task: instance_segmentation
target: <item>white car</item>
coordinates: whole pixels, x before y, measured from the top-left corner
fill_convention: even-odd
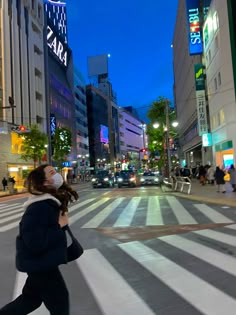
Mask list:
[[[161,185],[162,179],[162,178],[159,172],[155,172],[147,171],[142,174],[140,178],[140,184],[143,185]]]

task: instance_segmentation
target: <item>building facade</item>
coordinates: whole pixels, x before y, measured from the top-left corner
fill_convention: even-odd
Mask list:
[[[43,0],[25,1],[10,0],[0,2],[0,23],[1,27],[0,32],[0,51],[1,55],[0,62],[0,133],[1,148],[0,169],[0,177],[4,177],[14,176],[16,181],[16,186],[22,186],[24,178],[24,173],[33,168],[33,163],[24,162],[20,158],[22,142],[17,133],[11,131],[13,127],[21,125],[28,126],[36,123],[42,131],[46,132],[47,126],[46,100],[44,58],[44,21]]]
[[[119,136],[118,109],[115,103],[107,96],[97,88],[89,84],[86,88],[87,107],[88,113],[88,122],[89,144],[89,150],[90,166],[96,169],[102,168],[113,169],[118,161],[120,157],[119,142]]]
[[[56,127],[66,127],[72,132],[72,149],[67,158],[68,160],[64,162],[64,166],[65,175],[74,168],[77,162],[76,133],[75,105],[74,90],[74,74],[72,53],[67,43],[67,33],[66,2],[46,0],[44,5],[45,10],[47,30],[46,35],[47,45],[48,51],[46,63],[46,67],[48,75],[46,85],[48,88],[48,106],[49,128],[52,140],[53,138]],[[53,154],[53,147],[49,148],[52,156]]]
[[[76,129],[77,135],[76,139],[77,147],[77,152],[78,170],[81,171],[86,170],[90,166],[89,162],[89,158],[88,127],[87,110],[86,97],[86,85],[82,76],[78,69],[74,69],[74,81],[75,101],[76,111],[75,109],[76,117]]]
[[[235,97],[236,75],[236,59],[235,55],[236,49],[235,41],[236,31],[235,23],[236,13],[236,6],[234,1],[220,0],[212,0],[210,8],[203,28],[204,42],[204,49],[206,72],[208,97],[212,136],[212,148],[214,160],[214,164],[227,169],[231,164],[235,164],[236,158],[236,136],[235,132],[236,120],[236,102]]]
[[[174,99],[178,123],[179,141],[179,157],[183,166],[186,165],[194,167],[197,165],[203,164],[212,163],[212,152],[210,147],[203,147],[200,126],[200,118],[201,114],[198,109],[201,100],[198,100],[198,95],[196,92],[196,80],[195,65],[201,65],[203,62],[203,50],[194,47],[195,43],[202,43],[202,39],[200,29],[200,25],[202,22],[203,12],[209,6],[206,3],[201,9],[198,5],[196,8],[191,8],[191,3],[196,4],[196,0],[195,2],[187,0],[179,0],[175,27],[173,41],[173,61],[174,83]],[[209,118],[207,114],[208,109],[206,99],[204,94],[203,98],[204,106],[204,113],[205,130],[206,134],[210,131]],[[190,9],[188,10],[187,3]],[[200,38],[195,37],[200,35]]]
[[[128,166],[133,167],[137,169],[141,166],[141,160],[147,159],[147,155],[145,152],[141,152],[141,150],[146,148],[145,128],[145,124],[139,119],[130,111],[120,107],[119,110],[119,118],[120,140],[120,146],[121,154],[122,168],[127,168]]]

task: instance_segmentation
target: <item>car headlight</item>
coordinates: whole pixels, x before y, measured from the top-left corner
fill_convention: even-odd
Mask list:
[[[129,181],[135,181],[135,178],[133,177],[129,179],[131,180]]]
[[[141,178],[140,181],[143,182],[146,180],[143,178]]]
[[[95,182],[96,180],[96,178],[92,178],[92,182]]]
[[[122,178],[118,178],[118,182],[122,182],[124,180]]]
[[[154,181],[157,182],[160,180],[157,178],[155,178]]]
[[[108,181],[110,179],[108,178],[104,178],[104,181]]]

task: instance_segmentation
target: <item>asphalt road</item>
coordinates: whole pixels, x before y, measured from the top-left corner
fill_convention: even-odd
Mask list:
[[[235,314],[236,300],[235,288],[236,284],[236,208],[213,205],[176,197],[170,193],[164,193],[157,187],[150,187],[102,189],[92,189],[89,183],[77,186],[81,199],[72,205],[69,210],[71,229],[84,246],[85,252],[79,260],[61,268],[70,291],[71,303],[71,315],[146,315],[157,314],[168,315]],[[15,245],[18,223],[22,214],[22,203],[27,199],[23,194],[14,199],[6,197],[0,199],[0,248],[1,252],[0,267],[0,305],[3,305],[19,294],[25,278],[24,274],[16,272],[14,263]],[[42,307],[33,315],[45,315],[49,313]]]

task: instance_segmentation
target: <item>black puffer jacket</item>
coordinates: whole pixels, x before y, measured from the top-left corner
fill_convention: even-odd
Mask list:
[[[26,209],[19,226],[19,234],[16,240],[16,266],[19,271],[28,273],[42,271],[50,269],[59,265],[67,263],[67,244],[65,232],[58,223],[60,202],[49,194],[42,194],[44,195],[30,197],[28,201],[24,205]]]

